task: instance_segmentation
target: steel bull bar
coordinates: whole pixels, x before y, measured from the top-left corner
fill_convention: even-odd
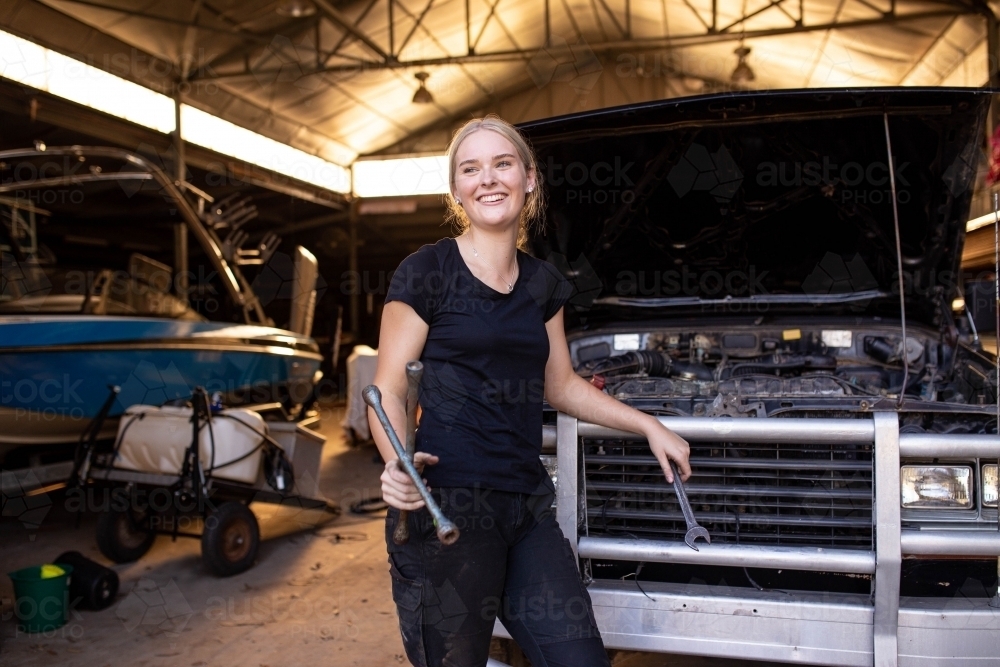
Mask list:
[[[1000,609],[991,608],[987,599],[899,598],[902,556],[1000,557],[1000,533],[996,529],[900,530],[900,457],[981,457],[995,459],[1000,455],[998,436],[937,434],[900,434],[896,413],[877,412],[863,419],[729,418],[658,417],[663,424],[689,441],[762,443],[873,444],[874,550],[725,544],[701,545],[697,553],[680,541],[660,541],[579,535],[580,452],[584,438],[642,440],[641,436],[586,423],[559,413],[556,428],[543,430],[544,450],[555,446],[559,464],[557,520],[580,558],[852,573],[873,576],[873,595],[768,591],[720,586],[666,584],[643,581],[641,592],[633,581],[594,580],[588,588],[607,648],[828,665],[905,666],[1000,664]],[[498,622],[496,635],[509,636]]]

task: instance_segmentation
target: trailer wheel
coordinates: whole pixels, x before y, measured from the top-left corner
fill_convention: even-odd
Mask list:
[[[157,535],[150,527],[150,515],[148,511],[142,512],[130,508],[123,510],[109,510],[99,515],[96,530],[96,539],[101,553],[115,563],[126,563],[135,561],[149,551]]]
[[[245,571],[251,567],[256,560],[260,539],[258,522],[247,506],[239,502],[230,501],[222,504],[207,518],[202,536],[202,557],[205,564],[211,571],[220,576],[231,576]]]

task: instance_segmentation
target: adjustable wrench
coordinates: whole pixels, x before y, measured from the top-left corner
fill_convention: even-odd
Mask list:
[[[695,539],[704,538],[709,545],[711,541],[708,531],[697,523],[692,509],[683,486],[680,475],[673,461],[668,461],[673,475],[673,486],[685,520],[687,528],[684,540],[687,545],[696,551],[699,550],[695,543]]]

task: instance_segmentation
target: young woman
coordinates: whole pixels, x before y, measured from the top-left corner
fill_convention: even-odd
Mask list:
[[[390,507],[385,527],[393,590],[407,656],[416,667],[480,667],[486,663],[495,618],[499,618],[536,667],[589,667],[609,664],[570,545],[560,531],[551,508],[555,489],[540,462],[542,402],[580,419],[645,435],[669,482],[672,478],[668,458],[677,463],[684,479],[689,476],[688,443],[662,426],[656,419],[620,403],[577,376],[572,367],[564,331],[562,307],[571,294],[568,282],[549,264],[522,252],[532,225],[541,221],[544,199],[534,155],[516,129],[494,115],[469,122],[457,132],[449,148],[450,212],[462,234],[425,246],[404,260],[394,275],[383,312],[376,377],[386,411],[401,440],[405,429],[406,362],[419,358],[424,364],[415,460],[443,511],[462,530],[460,540],[451,546],[441,545],[412,481],[397,466],[395,453],[372,412],[372,431],[386,465],[381,478],[383,497]],[[391,541],[401,510],[408,510],[409,543],[398,546]]]

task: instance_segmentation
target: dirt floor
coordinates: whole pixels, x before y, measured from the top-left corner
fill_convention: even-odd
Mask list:
[[[96,513],[85,513],[77,528],[65,493],[48,493],[48,505],[37,527],[8,517],[0,523],[0,573],[51,561],[64,551],[75,550],[116,570],[122,583],[116,601],[104,611],[72,610],[68,625],[47,634],[29,634],[19,631],[12,612],[13,592],[9,578],[0,574],[0,663],[7,667],[42,665],[86,666],[283,667],[287,665],[388,666],[407,664],[398,632],[383,539],[383,512],[360,517],[347,511],[352,503],[378,495],[381,464],[373,461],[376,451],[373,446],[350,447],[341,435],[339,410],[328,408],[320,429],[327,437],[319,486],[326,497],[341,504],[342,516],[320,527],[309,527],[309,516],[276,512],[271,505],[252,505],[264,536],[256,566],[242,574],[221,580],[206,571],[201,561],[199,540],[159,536],[149,553],[133,564],[113,565],[98,552],[95,536]],[[616,667],[763,665],[754,663],[619,653],[614,660]]]

